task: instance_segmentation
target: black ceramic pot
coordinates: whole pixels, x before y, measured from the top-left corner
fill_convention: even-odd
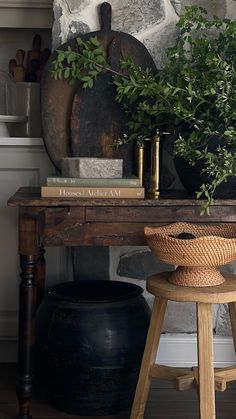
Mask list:
[[[41,379],[41,385],[45,386],[51,402],[58,408],[69,413],[88,416],[111,415],[129,409],[132,404],[147,333],[150,316],[150,310],[142,294],[142,288],[129,283],[117,281],[90,280],[88,281],[68,282],[56,286],[49,291],[38,310],[36,322],[36,358],[37,374]]]
[[[209,182],[209,176],[205,173],[201,173],[204,166],[202,161],[200,160],[193,166],[191,165],[182,158],[177,155],[174,159],[175,168],[182,184],[190,196],[196,196],[196,192],[200,190],[201,185]],[[224,182],[215,189],[214,197],[222,199],[226,198],[232,199],[236,197],[236,174],[235,177],[231,178]],[[209,150],[214,149],[220,142],[220,140],[211,139],[209,147]]]

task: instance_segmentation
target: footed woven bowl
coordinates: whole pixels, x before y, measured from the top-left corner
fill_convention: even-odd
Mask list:
[[[236,224],[209,225],[201,224],[193,224],[181,222],[159,227],[145,227],[144,231],[148,245],[155,256],[161,261],[170,264],[178,265],[178,269],[170,274],[169,281],[175,284],[185,286],[211,286],[223,283],[224,279],[217,267],[231,262],[236,259]]]

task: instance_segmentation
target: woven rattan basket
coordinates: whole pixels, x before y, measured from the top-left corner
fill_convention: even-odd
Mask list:
[[[178,267],[170,276],[169,280],[173,283],[185,286],[207,286],[216,285],[224,282],[224,278],[216,267],[232,262],[236,257],[236,224],[231,224],[211,225],[183,223],[175,223],[166,226],[158,227],[146,227],[144,230],[148,245],[154,254],[159,260],[169,264],[179,265]]]

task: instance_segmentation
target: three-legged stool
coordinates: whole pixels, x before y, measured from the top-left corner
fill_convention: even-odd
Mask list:
[[[151,276],[147,281],[147,290],[155,296],[151,319],[141,366],[140,373],[130,419],[142,419],[144,415],[145,406],[148,396],[151,379],[156,378],[166,379],[171,381],[175,381],[177,390],[184,390],[194,387],[198,390],[200,419],[215,419],[215,389],[223,392],[226,388],[226,382],[236,380],[236,366],[214,370],[213,345],[212,304],[219,303],[228,303],[235,349],[236,347],[236,275],[225,274],[225,282],[219,285],[208,287],[185,287],[172,284],[168,280],[168,273],[159,274]],[[196,302],[197,332],[198,362],[198,368],[179,368],[164,366],[155,363],[155,360],[160,338],[167,304],[168,300],[180,302]]]

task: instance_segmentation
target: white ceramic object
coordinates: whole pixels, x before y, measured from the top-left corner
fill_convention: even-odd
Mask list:
[[[0,121],[0,137],[9,137],[10,135],[8,128],[6,123],[2,121]]]
[[[27,119],[26,116],[10,115],[0,115],[0,122],[11,123],[17,123],[26,122]]]
[[[27,119],[26,116],[10,115],[0,115],[0,137],[10,137],[9,125],[15,123],[21,123],[26,122]]]
[[[17,133],[15,129],[15,135],[25,137],[41,137],[42,135],[41,119],[40,106],[40,84],[38,83],[20,82],[16,84],[17,108],[17,113],[27,116],[27,120],[25,124],[21,124],[17,129]]]

